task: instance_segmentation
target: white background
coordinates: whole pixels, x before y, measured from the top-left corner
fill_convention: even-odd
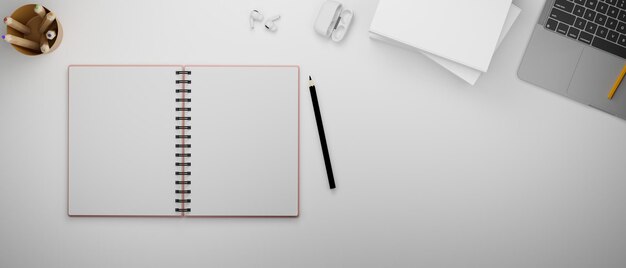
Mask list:
[[[323,0],[307,1],[268,0],[260,1],[90,1],[42,1],[57,14],[66,31],[62,46],[52,54],[35,58],[24,57],[5,44],[0,45],[0,267],[363,267],[626,267],[626,163],[626,122],[520,81],[515,74],[544,1],[516,1],[523,12],[495,56],[489,71],[473,88],[423,56],[369,39],[367,31],[378,1],[344,0],[345,6],[355,10],[356,18],[346,39],[339,45],[314,34],[313,23]],[[252,219],[71,218],[66,215],[67,99],[67,66],[71,64],[298,64],[302,66],[301,133],[301,217],[291,219]],[[330,192],[305,79],[310,73],[316,80],[338,187]],[[248,29],[248,13],[254,7],[269,15],[282,14],[277,33]],[[0,12],[6,14],[27,2],[12,0],[0,1]]]

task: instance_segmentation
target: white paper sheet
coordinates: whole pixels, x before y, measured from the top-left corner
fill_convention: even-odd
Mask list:
[[[452,61],[426,52],[420,51],[423,54],[439,64],[465,81],[470,84],[474,85],[480,77],[483,72]],[[506,20],[496,47],[496,49],[498,48],[506,36],[521,12],[520,8],[512,4]]]
[[[110,216],[174,216],[180,214],[175,212],[174,175],[174,145],[175,89],[176,71],[182,68],[174,66],[142,67],[103,67],[71,66],[69,72],[69,215]]]
[[[192,203],[190,216],[298,216],[298,141],[299,69],[295,67],[205,67],[193,66],[185,68],[193,73],[189,76],[192,81],[191,143],[192,147],[190,186]]]
[[[408,45],[427,52],[473,68],[483,72],[487,71],[511,4],[511,0],[475,0],[471,1],[463,0],[434,1],[426,0],[380,0],[373,20],[370,27],[370,32]]]

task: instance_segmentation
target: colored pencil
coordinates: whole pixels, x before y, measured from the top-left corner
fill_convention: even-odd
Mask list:
[[[4,19],[4,23],[8,26],[26,35],[30,34],[31,32],[30,28],[29,27],[10,17],[5,17]]]
[[[47,31],[49,27],[56,18],[55,14],[53,12],[49,12],[43,20],[40,27],[39,32],[43,34],[43,33]]]
[[[41,52],[45,54],[49,52],[50,51],[50,47],[48,41],[48,40],[45,35],[42,35],[40,39],[40,46]]]
[[[40,45],[36,42],[26,39],[7,34],[8,35],[3,35],[2,38],[9,43],[19,46],[37,51],[41,50],[40,49]]]
[[[46,16],[46,12],[42,5],[36,4],[38,5],[35,5],[34,11],[39,17],[44,18]]]
[[[52,30],[48,31],[47,30],[46,37],[47,39],[51,40],[55,38],[56,36],[56,32]]]

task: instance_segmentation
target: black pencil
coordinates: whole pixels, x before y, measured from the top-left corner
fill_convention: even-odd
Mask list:
[[[329,182],[330,189],[336,188],[334,177],[333,173],[326,139],[321,115],[315,86],[311,76],[309,76],[309,83],[310,87],[309,87],[316,120],[319,136],[324,158],[327,175]]]

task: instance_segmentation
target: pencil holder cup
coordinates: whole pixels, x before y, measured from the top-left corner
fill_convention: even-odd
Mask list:
[[[46,35],[46,32],[50,30],[54,31],[57,35],[50,40],[48,40],[49,49],[47,55],[55,50],[60,46],[63,36],[63,30],[61,24],[56,17],[43,33],[40,32],[40,27],[45,17],[42,17],[35,12],[35,4],[28,4],[16,9],[11,15],[12,19],[28,27],[30,30],[30,34],[25,34],[11,27],[7,26],[7,34],[26,39],[40,44],[41,37]],[[14,49],[24,55],[33,56],[43,55],[44,53],[40,50],[31,49],[14,44],[10,44]],[[45,15],[52,11],[47,8],[42,6],[45,11]]]

